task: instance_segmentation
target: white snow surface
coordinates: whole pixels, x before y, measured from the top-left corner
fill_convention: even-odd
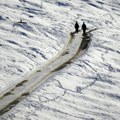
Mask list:
[[[5,90],[11,84],[17,81],[27,74],[29,74],[39,66],[43,65],[58,53],[64,46],[68,38],[70,32],[74,30],[74,26],[76,19],[81,27],[83,21],[86,23],[88,29],[92,29],[97,28],[96,30],[91,32],[91,41],[89,46],[85,52],[80,56],[75,59],[71,64],[69,64],[64,68],[59,71],[56,71],[45,83],[40,86],[35,90],[28,96],[14,107],[8,112],[1,116],[0,115],[0,120],[119,120],[120,118],[120,8],[120,0],[10,0],[0,0],[0,91]],[[19,23],[20,19],[25,23]]]

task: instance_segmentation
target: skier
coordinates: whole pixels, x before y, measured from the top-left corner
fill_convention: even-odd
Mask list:
[[[86,26],[84,22],[83,22],[82,26],[83,34],[86,34]]]
[[[78,34],[79,25],[77,21],[76,20],[75,27],[75,32],[77,32]]]

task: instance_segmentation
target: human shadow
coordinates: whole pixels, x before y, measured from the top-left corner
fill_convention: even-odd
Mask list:
[[[86,33],[82,34],[83,38],[82,36],[82,41],[80,47],[82,50],[83,50],[87,48],[90,42],[90,34],[89,33]]]

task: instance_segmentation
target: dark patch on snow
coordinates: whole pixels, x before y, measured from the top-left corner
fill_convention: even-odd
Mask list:
[[[96,1],[97,3],[104,4],[104,3],[100,1]]]
[[[100,44],[94,43],[94,47],[97,47],[105,49],[105,50],[115,52],[115,50],[106,46]]]
[[[16,87],[22,86],[24,83],[28,81],[29,80],[25,80],[16,85]]]
[[[35,16],[29,15],[29,18],[33,18]]]
[[[0,20],[6,20],[1,16],[0,16]]]
[[[26,11],[32,14],[37,14],[37,11],[30,10]]]
[[[82,41],[80,47],[82,50],[86,49],[88,46],[90,42],[90,34],[86,33],[87,34],[83,34]]]
[[[113,81],[107,78],[109,77],[110,78],[112,76],[109,76],[105,74],[106,75],[102,74],[104,75],[98,74],[94,75],[96,76],[89,76],[84,78],[91,79],[97,81],[99,81],[110,84],[111,85],[115,85],[117,84]]]
[[[38,9],[25,7],[25,9],[26,9],[28,13],[35,14],[35,15],[39,14],[40,11]]]
[[[86,2],[90,2],[90,0],[80,0]]]
[[[118,72],[120,72],[120,69],[118,68],[115,70]]]
[[[38,53],[45,59],[47,59],[47,57],[42,53]]]
[[[21,2],[26,2],[26,0],[18,0]]]
[[[20,34],[26,37],[28,37],[26,33],[24,32],[20,32]]]
[[[33,48],[31,47],[30,49],[35,52],[38,53],[39,53],[39,49],[35,48]]]
[[[61,55],[63,55],[63,56],[67,54],[69,54],[69,52],[67,51]]]
[[[26,57],[33,61],[37,64],[37,62],[33,59],[36,58],[36,57],[37,56],[32,53],[24,49],[17,49],[18,53],[20,53]]]
[[[120,95],[109,93],[107,93],[108,96],[115,99],[120,100]]]
[[[41,72],[41,70],[37,70],[37,72]]]
[[[85,69],[87,67],[85,65],[81,63],[82,64],[74,63],[76,65]]]
[[[66,67],[67,64],[66,63],[64,64],[52,71],[53,72],[59,71],[65,67]]]
[[[13,41],[9,40],[6,41],[12,44],[17,45],[19,46],[19,44]]]
[[[9,17],[7,17],[5,18],[9,19]]]
[[[77,93],[81,93],[82,89],[81,87],[77,86],[76,87],[76,91]]]
[[[96,120],[93,118],[87,118],[84,120]]]
[[[4,97],[10,95],[11,93],[12,92],[8,92],[4,94]]]
[[[48,59],[47,58],[43,53],[41,53],[39,49],[35,48],[33,48],[31,47],[30,49],[38,54],[40,54],[44,59]]]
[[[90,65],[90,61],[86,60],[83,60],[83,63],[87,66],[91,68],[94,72],[97,72],[96,69],[93,69],[95,68]]]
[[[119,54],[120,54],[120,51],[115,51]]]
[[[96,8],[102,9],[101,8],[101,7],[97,5],[92,3],[87,3],[90,5]]]
[[[118,68],[111,67],[113,66],[110,64],[104,64],[104,66],[108,67],[109,71],[114,72],[120,72],[120,69]]]
[[[19,8],[22,7],[20,5],[16,5],[18,9]]]
[[[104,64],[104,66],[108,67],[109,71],[114,72],[115,72],[115,69],[110,65],[112,64]]]
[[[116,85],[115,84],[112,80],[106,79],[104,79],[100,81],[102,81],[108,83],[112,85]]]
[[[26,96],[30,94],[29,92],[25,93],[20,96]]]
[[[2,115],[6,112],[8,111],[16,105],[19,101],[19,99],[17,99],[11,103],[3,109],[1,110],[0,111],[0,115]]]
[[[22,70],[18,69],[16,69],[20,72],[24,72]]]
[[[29,23],[23,22],[16,22],[18,23],[14,23],[13,26],[21,27],[22,28],[28,31],[29,31],[33,32],[33,28],[29,25],[27,24]]]
[[[66,7],[71,5],[69,3],[57,2],[55,3],[59,6],[63,6]]]
[[[73,76],[73,74],[69,72],[66,73],[70,75]]]

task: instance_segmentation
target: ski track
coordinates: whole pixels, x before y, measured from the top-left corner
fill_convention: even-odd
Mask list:
[[[0,111],[1,115],[5,112],[11,108],[11,106],[12,106],[18,102],[21,97],[22,99],[22,95],[23,96],[30,94],[30,92],[38,86],[41,82],[41,81],[43,82],[46,78],[46,77],[48,78],[52,73],[57,71],[58,70],[59,70],[65,66],[66,66],[66,64],[77,56],[78,56],[78,54],[81,50],[80,41],[81,43],[80,37],[75,37],[79,35],[74,35],[75,33],[73,35],[73,32],[69,41],[65,46],[62,51],[63,52],[58,53],[58,54],[54,59],[49,61],[47,65],[46,65],[40,70],[38,70],[27,78],[20,83],[17,84],[10,87],[13,90],[6,91],[4,92],[8,92],[3,94],[5,95],[1,95],[0,105],[1,103],[0,109],[1,109]],[[62,64],[58,61],[63,61]],[[74,42],[76,41],[77,43],[78,44],[74,43]],[[33,80],[38,82],[31,82],[34,81]],[[42,72],[41,74],[38,72]],[[77,45],[78,45],[78,47],[76,46]],[[44,77],[39,77],[42,76]],[[78,34],[80,34],[79,32]],[[73,39],[77,39],[75,40]],[[90,41],[89,39],[88,41]],[[70,55],[71,53],[71,57]],[[57,61],[57,65],[56,63]],[[25,91],[24,89],[25,87]],[[56,97],[55,99],[57,99]],[[9,102],[8,100],[9,98]],[[15,86],[17,87],[14,87]]]

